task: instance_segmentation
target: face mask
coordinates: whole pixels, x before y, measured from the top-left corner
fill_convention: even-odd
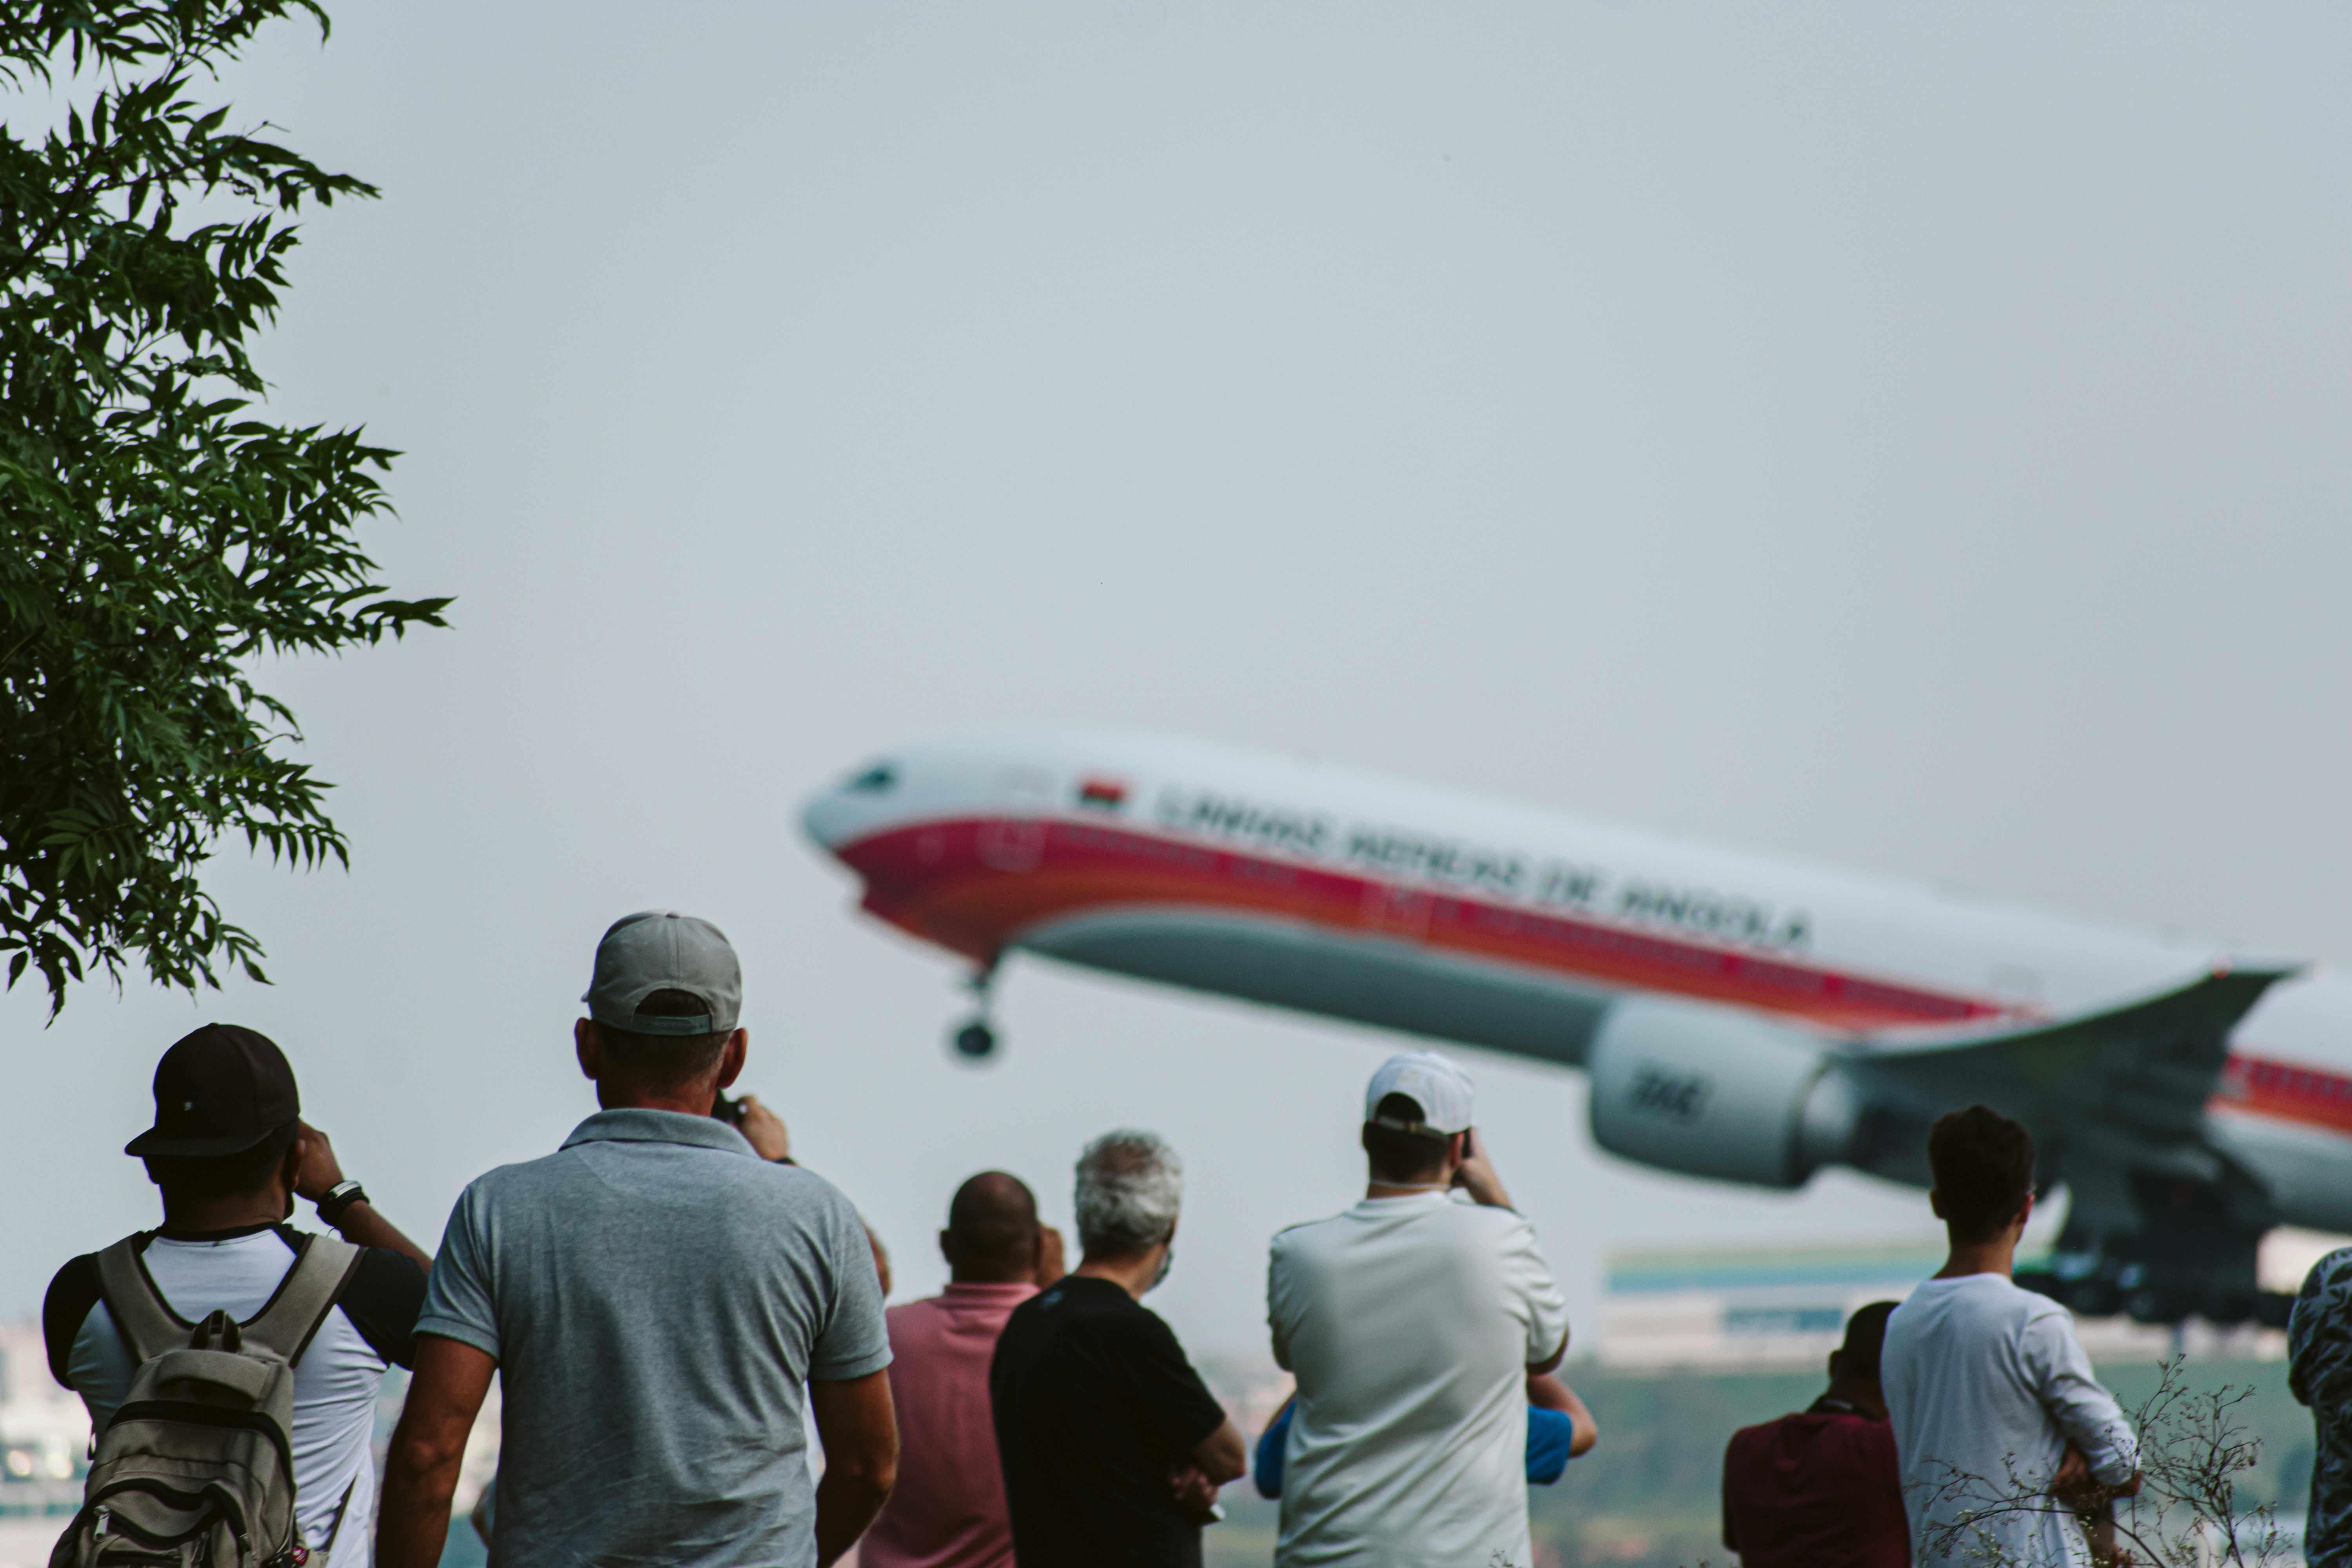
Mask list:
[[[1167,1278],[1172,1267],[1172,1243],[1163,1254],[1162,1260],[1151,1282],[1146,1289],[1146,1293],[1157,1289]]]

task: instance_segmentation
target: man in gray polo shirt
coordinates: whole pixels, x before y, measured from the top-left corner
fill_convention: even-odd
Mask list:
[[[743,1067],[740,968],[726,938],[707,921],[652,910],[616,921],[601,941],[575,1048],[604,1109],[581,1124],[555,1155],[492,1171],[468,1186],[449,1219],[419,1322],[415,1373],[389,1457],[377,1554],[380,1568],[434,1568],[441,1557],[463,1447],[494,1372],[501,1373],[505,1414],[491,1561],[521,1568],[686,1564],[714,1568],[807,1568],[838,1559],[877,1512],[894,1477],[897,1444],[886,1369],[890,1354],[872,1257],[857,1214],[836,1188],[799,1167],[765,1162],[709,1109]],[[802,1414],[805,1389],[827,1465],[814,1487]]]

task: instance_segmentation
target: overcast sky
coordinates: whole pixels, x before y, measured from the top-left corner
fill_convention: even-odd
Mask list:
[[[355,847],[348,876],[217,863],[212,886],[268,945],[274,984],[200,997],[85,988],[50,1029],[33,989],[3,1005],[1,1311],[30,1310],[60,1261],[152,1220],[152,1192],[119,1146],[147,1121],[153,1058],[203,1020],[251,1023],[289,1050],[310,1109],[393,1217],[429,1241],[467,1179],[550,1149],[593,1103],[568,1045],[595,936],[619,912],[667,904],[716,919],[744,955],[751,1088],[782,1105],[805,1160],[843,1184],[895,1250],[901,1299],[936,1288],[935,1227],[962,1175],[1010,1167],[1066,1221],[1069,1164],[1085,1138],[1119,1123],[1158,1128],[1187,1156],[1191,1199],[1162,1310],[1204,1352],[1260,1349],[1265,1237],[1351,1199],[1360,1086],[1392,1038],[1030,963],[1012,966],[997,1066],[951,1062],[955,969],[865,918],[796,831],[800,798],[869,752],[936,731],[1039,723],[1159,728],[2319,958],[2351,955],[2344,689],[2352,363],[2352,11],[2336,5],[1222,4],[470,5],[342,3],[331,44],[287,24],[230,83],[238,110],[385,195],[312,217],[263,365],[284,418],[356,423],[404,451],[371,544],[397,591],[458,595],[448,633],[275,670]],[[1834,1174],[1790,1197],[1676,1182],[1593,1153],[1575,1078],[1472,1053],[1490,1140],[1591,1327],[1611,1247],[1924,1235],[1923,1198]]]

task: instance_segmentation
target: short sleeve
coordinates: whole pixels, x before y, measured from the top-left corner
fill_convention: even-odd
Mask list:
[[[426,1287],[426,1273],[412,1258],[386,1248],[367,1247],[340,1301],[343,1313],[371,1349],[386,1363],[406,1367],[414,1365],[414,1341]]]
[[[482,1226],[479,1184],[467,1189],[453,1210],[425,1287],[423,1307],[415,1322],[415,1332],[453,1339],[499,1359],[501,1350],[489,1245]]]
[[[1115,1342],[1122,1381],[1133,1408],[1139,1412],[1144,1426],[1171,1456],[1183,1457],[1225,1422],[1224,1409],[1207,1390],[1164,1321],[1144,1309],[1128,1324],[1123,1324]]]
[[[1272,1355],[1276,1366],[1286,1371],[1293,1370],[1289,1351],[1289,1342],[1296,1318],[1286,1286],[1289,1274],[1284,1236],[1278,1234],[1270,1244],[1267,1285],[1267,1310]]]
[[[1515,1224],[1505,1239],[1502,1260],[1503,1277],[1514,1311],[1521,1318],[1526,1332],[1524,1363],[1534,1366],[1549,1360],[1565,1345],[1570,1328],[1565,1300],[1538,1247],[1534,1227],[1523,1218],[1514,1215]]]
[[[811,1351],[808,1376],[817,1381],[845,1381],[866,1376],[890,1364],[892,1356],[872,1243],[847,1200],[837,1195],[829,1209],[826,1231],[827,1268],[834,1281],[834,1297],[824,1316],[824,1325]]]
[[[47,1360],[53,1376],[62,1385],[74,1388],[70,1369],[73,1344],[92,1308],[101,1300],[102,1293],[96,1255],[90,1254],[73,1258],[56,1274],[44,1298],[42,1321]]]

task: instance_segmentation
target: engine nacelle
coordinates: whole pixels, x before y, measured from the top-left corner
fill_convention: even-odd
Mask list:
[[[1626,1159],[1687,1174],[1778,1188],[1800,1187],[1821,1165],[1843,1160],[1854,1144],[1862,1107],[1856,1089],[1816,1037],[1731,1011],[1682,1003],[1633,999],[1614,1005],[1597,1030],[1589,1055],[1591,1126],[1596,1143]]]

